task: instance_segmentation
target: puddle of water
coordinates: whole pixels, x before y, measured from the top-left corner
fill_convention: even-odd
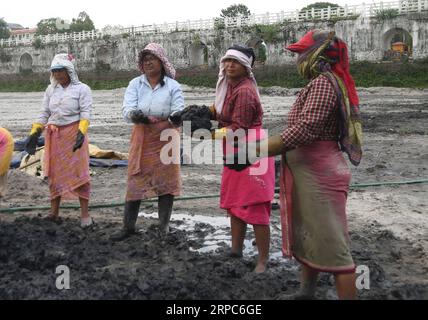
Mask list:
[[[216,251],[217,249],[231,246],[230,224],[228,216],[221,216],[215,217],[202,215],[177,213],[172,213],[171,218],[172,223],[179,221],[182,222],[176,226],[178,229],[187,231],[194,230],[197,224],[206,224],[210,226],[201,226],[197,228],[203,234],[194,233],[189,236],[189,240],[202,240],[202,246],[197,248],[190,248],[190,250],[202,253],[211,253]],[[253,256],[257,255],[257,247],[251,243],[253,243],[253,239],[244,239],[244,256]],[[282,251],[271,250],[270,255],[270,260],[276,260],[282,259]],[[138,214],[141,217],[158,219],[158,213],[156,212],[151,213],[141,212]],[[273,228],[271,228],[271,235],[279,232]]]

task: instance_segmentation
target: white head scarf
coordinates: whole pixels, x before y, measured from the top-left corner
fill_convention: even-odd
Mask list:
[[[66,69],[69,76],[72,84],[76,84],[80,83],[77,74],[75,70],[75,61],[74,57],[70,54],[65,53],[56,54],[52,61],[50,69],[51,71],[54,69],[60,69],[64,68]],[[55,87],[58,83],[55,79],[51,72],[50,82],[53,87]]]
[[[234,49],[228,49],[225,55],[221,59],[217,85],[216,86],[215,107],[217,114],[221,114],[224,102],[227,92],[227,79],[225,73],[225,66],[224,59],[232,59],[236,60],[246,68],[248,73],[249,78],[253,81],[256,91],[260,99],[260,96],[256,80],[252,71],[252,67],[251,66],[253,62],[253,58],[248,56],[242,52],[238,50]]]

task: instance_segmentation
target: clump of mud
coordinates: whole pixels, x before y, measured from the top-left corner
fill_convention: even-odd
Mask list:
[[[0,230],[0,299],[226,299],[269,299],[287,289],[287,280],[296,278],[285,267],[273,261],[272,271],[261,275],[255,275],[251,272],[254,267],[254,259],[235,259],[228,257],[228,250],[219,250],[214,254],[202,254],[189,250],[188,232],[173,228],[171,233],[166,237],[159,236],[155,222],[147,223],[141,233],[125,241],[116,243],[109,240],[109,236],[121,226],[115,223],[101,223],[91,230],[81,230],[76,219],[65,218],[59,223],[37,218],[19,217],[12,223],[1,222]],[[70,270],[70,290],[60,290],[56,289],[56,280],[59,275],[54,272],[59,265],[66,265]]]
[[[274,299],[282,294],[294,293],[299,287],[299,275],[295,264],[278,259],[270,260],[267,272],[261,275],[252,274],[256,258],[247,256],[242,259],[228,257],[229,247],[219,247],[215,252],[203,253],[192,250],[190,246],[201,245],[209,231],[205,225],[196,224],[193,229],[181,230],[176,227],[181,223],[175,222],[170,234],[164,238],[158,234],[156,219],[145,218],[143,228],[139,234],[122,242],[111,242],[108,237],[121,226],[117,223],[100,222],[92,230],[81,230],[77,219],[65,218],[56,223],[37,217],[19,217],[14,222],[0,222],[0,299],[211,299],[227,300],[254,299]],[[398,240],[388,231],[380,231],[373,225],[373,232],[368,225],[367,234],[351,233],[353,255],[357,265],[366,265],[370,270],[370,289],[358,292],[361,299],[427,299],[428,284],[416,281],[427,271],[422,265],[412,265],[414,260],[425,261],[425,253],[419,248]],[[322,273],[318,284],[317,299],[336,299],[333,275]],[[57,277],[61,275],[55,273],[57,267],[64,265],[70,269],[70,290],[59,290],[56,286]],[[406,274],[415,277],[415,282],[402,277]],[[403,272],[407,265],[409,271]]]

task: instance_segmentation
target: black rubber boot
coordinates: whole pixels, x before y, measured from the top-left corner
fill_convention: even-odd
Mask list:
[[[171,216],[174,198],[174,196],[170,194],[165,195],[159,196],[158,201],[158,205],[159,225],[159,229],[160,233],[164,235],[169,233],[169,224]]]
[[[135,234],[136,234],[135,227],[136,222],[138,215],[141,201],[127,201],[125,204],[124,216],[123,221],[123,228],[119,231],[114,234],[109,238],[113,241],[121,241]]]

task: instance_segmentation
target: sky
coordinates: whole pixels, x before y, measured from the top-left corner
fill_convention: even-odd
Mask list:
[[[236,0],[232,1],[224,0],[166,0],[162,1],[156,0],[120,0],[116,1],[84,0],[63,1],[43,0],[3,0],[0,9],[0,17],[9,23],[17,23],[25,27],[34,28],[41,19],[57,17],[70,21],[78,16],[79,12],[84,11],[89,15],[98,30],[108,25],[120,25],[125,27],[147,25],[158,23],[205,19],[220,16],[221,10],[233,4],[245,4],[253,14],[262,14],[268,12],[272,13],[294,11],[312,3],[325,0],[297,0],[293,1],[275,0]],[[374,0],[331,0],[330,2],[342,5],[357,5],[364,2],[369,3]]]

